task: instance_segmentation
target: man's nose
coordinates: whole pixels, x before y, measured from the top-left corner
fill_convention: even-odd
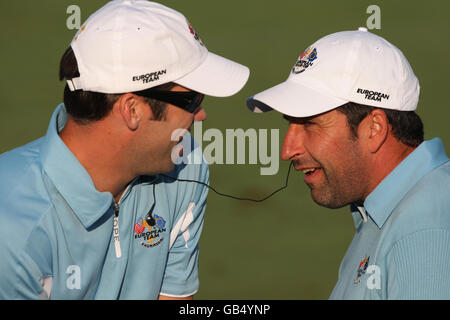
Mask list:
[[[206,111],[201,107],[194,112],[194,121],[204,121],[207,117]]]
[[[301,155],[305,153],[304,144],[303,129],[298,125],[290,124],[289,128],[286,134],[283,144],[281,152],[281,160],[293,160],[297,156]]]

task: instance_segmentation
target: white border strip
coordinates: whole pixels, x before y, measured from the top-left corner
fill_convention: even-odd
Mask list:
[[[193,292],[189,294],[184,295],[180,295],[170,294],[161,292],[158,294],[163,295],[168,297],[179,298],[183,298],[191,296],[197,293],[198,291],[198,289]]]

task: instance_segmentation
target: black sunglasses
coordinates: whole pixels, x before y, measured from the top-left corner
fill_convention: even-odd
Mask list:
[[[178,107],[191,113],[194,113],[201,104],[204,97],[204,94],[193,91],[186,92],[182,91],[166,91],[147,89],[142,91],[132,92],[135,94],[146,97],[151,98],[168,103],[172,104]]]

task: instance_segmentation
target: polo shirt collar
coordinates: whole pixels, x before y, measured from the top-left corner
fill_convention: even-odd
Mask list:
[[[423,142],[411,153],[392,171],[383,179],[364,201],[364,209],[366,214],[369,215],[379,228],[381,228],[397,205],[416,183],[431,171],[444,163],[448,160],[442,141],[438,138]],[[362,221],[361,214],[357,214],[362,210],[353,204],[351,209],[356,229]]]
[[[358,206],[355,204],[351,204],[350,207],[351,212],[355,228],[356,229],[358,229],[362,222],[367,222],[367,212],[366,212],[364,207],[360,206]]]
[[[77,216],[86,229],[88,228],[101,217],[105,214],[107,210],[113,206],[113,195],[109,192],[100,192],[96,189],[92,180],[89,174],[60,138],[58,133],[64,128],[67,120],[67,113],[64,104],[60,104],[53,113],[46,135],[44,138],[41,150],[41,162],[44,170],[58,191]]]

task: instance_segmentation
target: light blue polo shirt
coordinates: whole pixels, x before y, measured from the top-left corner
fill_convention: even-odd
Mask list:
[[[421,144],[400,163],[370,194],[364,201],[364,207],[351,206],[356,233],[342,262],[339,271],[338,281],[329,299],[450,299],[450,163],[440,139],[434,138]]]
[[[111,193],[97,191],[89,175],[59,137],[58,132],[64,127],[67,117],[65,107],[61,103],[54,112],[46,136],[0,156],[0,299],[36,299],[40,298],[63,299],[156,299],[160,293],[169,296],[182,297],[192,295],[199,289],[198,270],[198,243],[203,224],[207,193],[207,188],[199,184],[178,181],[162,176],[140,176],[132,181],[116,206]],[[209,183],[208,165],[204,162],[197,164],[178,164],[169,176]],[[156,205],[152,214],[156,223],[152,226],[144,220],[154,201],[153,188],[155,188]]]

